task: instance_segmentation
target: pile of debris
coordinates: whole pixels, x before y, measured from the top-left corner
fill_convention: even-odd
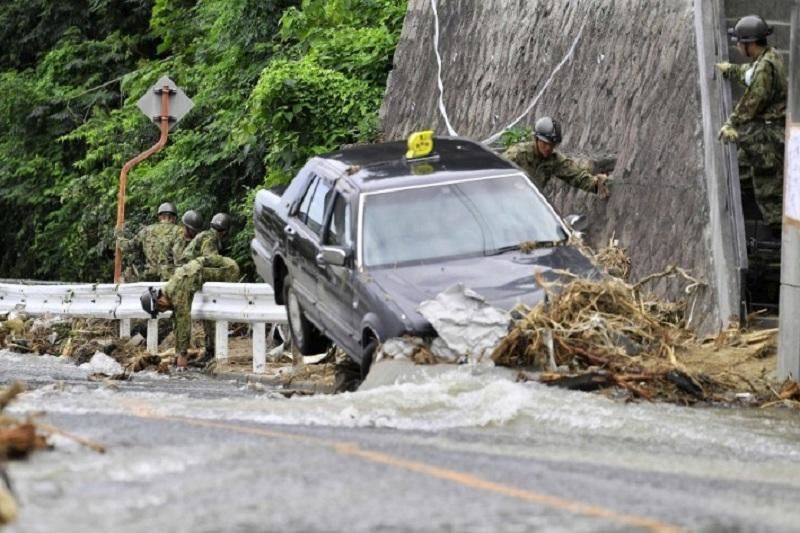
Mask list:
[[[790,383],[785,383],[780,393],[771,384],[764,359],[775,357],[777,330],[744,331],[735,326],[710,339],[698,339],[688,327],[692,319],[693,305],[685,301],[669,302],[648,295],[644,288],[648,283],[668,277],[681,277],[686,283],[685,291],[691,303],[695,292],[703,284],[681,268],[671,266],[662,272],[648,276],[634,284],[629,283],[630,262],[625,251],[613,240],[597,253],[585,251],[611,275],[601,280],[579,279],[563,271],[564,282],[548,283],[538,275],[537,280],[548,294],[544,302],[532,308],[519,307],[512,312],[511,330],[492,353],[492,360],[498,365],[531,370],[536,374],[521,372],[522,379],[533,379],[551,385],[580,390],[602,390],[632,398],[669,401],[680,403],[745,401],[752,404],[786,403],[794,398]]]
[[[129,339],[120,339],[116,330],[118,321],[98,319],[74,319],[57,316],[30,317],[23,312],[15,311],[0,319],[0,348],[19,353],[62,356],[93,371],[89,379],[108,379],[121,380],[128,379],[132,373],[147,370],[169,373],[169,369],[174,360],[174,336],[170,332],[170,321],[162,320],[159,324],[161,342],[158,354],[147,354],[145,350],[145,321],[134,321],[134,335]],[[192,337],[192,346],[202,346],[204,333],[199,324],[195,324]],[[203,348],[194,348],[189,350],[190,362],[200,359],[204,353]]]
[[[46,437],[38,433],[36,425],[30,420],[22,421],[4,414],[5,407],[25,388],[22,384],[16,383],[7,388],[0,390],[0,525],[15,521],[17,514],[17,506],[11,490],[9,479],[5,471],[5,464],[8,460],[25,458],[34,450],[47,448]]]
[[[538,281],[548,294],[545,302],[530,309],[518,308],[512,312],[513,322],[510,332],[495,349],[492,359],[497,365],[548,371],[538,377],[544,383],[582,390],[593,390],[615,386],[625,390],[634,398],[696,401],[708,399],[712,395],[725,390],[723,386],[703,375],[691,371],[679,362],[676,353],[690,344],[694,338],[684,324],[684,305],[668,303],[643,296],[641,284],[631,285],[619,278],[611,277],[598,281],[575,278],[568,283],[548,283],[539,277]],[[677,273],[680,269],[671,269],[662,275]]]
[[[43,422],[35,417],[29,417],[21,419],[4,414],[5,409],[17,395],[25,391],[25,385],[19,382],[15,382],[11,385],[0,389],[0,526],[15,520],[17,516],[17,506],[5,467],[6,461],[25,459],[33,451],[49,448],[47,438],[52,435],[58,435],[69,438],[99,453],[105,453],[104,446],[67,432]]]

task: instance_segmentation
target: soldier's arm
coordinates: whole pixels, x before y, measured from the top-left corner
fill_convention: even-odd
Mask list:
[[[772,89],[774,85],[774,77],[776,73],[773,65],[767,62],[758,65],[751,84],[737,104],[734,111],[727,121],[735,128],[758,117],[769,103],[772,96]]]
[[[176,236],[172,248],[172,261],[175,267],[183,265],[182,256],[186,246],[186,241],[181,231]]]
[[[129,237],[124,234],[124,229],[117,237],[117,244],[123,253],[129,253],[140,250],[146,230],[146,228],[142,228],[139,232],[132,237]]]
[[[194,259],[195,259],[195,252],[194,252],[196,245],[196,237],[184,245],[179,256],[179,264],[185,264]]]
[[[591,193],[597,193],[596,181],[594,177],[588,170],[571,159],[559,153],[553,154],[557,158],[555,168],[555,176],[572,186]]]
[[[733,65],[727,76],[730,80],[737,82],[740,86],[746,86],[745,81],[745,74],[747,70],[750,66],[750,64],[736,64],[738,65]]]
[[[200,252],[200,256],[205,257],[213,255],[217,255],[219,251],[216,235],[212,233],[204,240],[201,246]]]

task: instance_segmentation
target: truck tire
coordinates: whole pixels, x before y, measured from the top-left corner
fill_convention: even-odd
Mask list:
[[[291,337],[295,348],[303,355],[313,355],[325,352],[330,344],[327,338],[307,319],[305,314],[294,290],[292,285],[293,281],[289,274],[284,279],[284,298]]]

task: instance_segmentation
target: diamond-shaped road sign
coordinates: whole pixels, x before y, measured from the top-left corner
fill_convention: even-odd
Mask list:
[[[142,112],[157,125],[160,123],[161,109],[161,92],[164,87],[168,85],[170,92],[169,101],[170,131],[183,116],[191,110],[194,104],[190,98],[167,76],[162,76],[154,86],[144,95],[138,100],[137,105]]]

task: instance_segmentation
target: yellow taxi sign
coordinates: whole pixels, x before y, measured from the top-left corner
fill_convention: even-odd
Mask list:
[[[431,130],[413,132],[408,138],[408,151],[405,156],[410,159],[425,157],[431,154],[433,150],[433,136],[434,132]]]

